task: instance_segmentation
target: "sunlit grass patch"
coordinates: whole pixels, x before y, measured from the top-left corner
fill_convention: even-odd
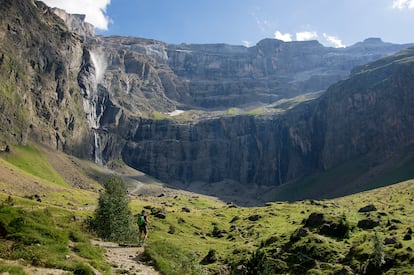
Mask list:
[[[22,269],[24,268],[15,264],[8,263],[2,260],[0,260],[0,273],[3,274],[23,275],[26,275],[26,272]]]
[[[5,160],[10,163],[27,173],[45,180],[62,186],[66,186],[68,185],[62,178],[53,168],[50,164],[48,160],[45,156],[41,154],[40,150],[34,146],[30,145],[26,145],[24,146],[14,146],[12,149],[12,153],[4,155]]]
[[[0,206],[0,227],[1,237],[7,241],[0,243],[0,258],[15,260],[19,260],[24,265],[29,265],[51,268],[56,268],[74,271],[81,262],[90,264],[102,271],[109,270],[109,266],[104,259],[102,250],[91,245],[90,240],[91,236],[87,235],[82,228],[82,223],[75,220],[73,212],[55,207],[47,208],[31,208],[18,206],[20,201],[9,199],[7,203],[3,202]]]

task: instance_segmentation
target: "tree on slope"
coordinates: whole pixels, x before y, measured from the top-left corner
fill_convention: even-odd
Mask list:
[[[98,206],[90,223],[91,228],[96,232],[98,236],[105,240],[118,241],[132,241],[134,238],[134,234],[132,214],[129,208],[129,200],[127,193],[126,185],[120,177],[116,176],[111,176],[105,185],[105,191],[100,194],[98,202]]]

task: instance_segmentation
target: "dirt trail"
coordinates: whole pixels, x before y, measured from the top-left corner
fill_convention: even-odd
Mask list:
[[[135,195],[144,185],[143,183],[139,181],[132,178],[129,178],[130,182],[131,180],[132,182],[135,186],[128,190],[128,193],[132,195]]]
[[[150,275],[155,275],[162,274],[157,271],[153,267],[149,265],[150,263],[144,261],[143,253],[145,248],[141,247],[127,247],[121,246],[117,243],[98,241],[94,240],[91,242],[95,245],[98,245],[106,249],[105,255],[107,260],[112,266],[112,273],[117,275],[116,271],[128,272],[125,274]]]

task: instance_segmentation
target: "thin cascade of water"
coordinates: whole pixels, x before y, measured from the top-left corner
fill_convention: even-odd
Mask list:
[[[102,153],[100,149],[101,145],[101,139],[99,135],[95,129],[94,134],[94,159],[95,163],[102,166],[103,164]]]
[[[91,80],[92,82],[87,92],[88,96],[83,98],[83,106],[85,111],[87,115],[87,119],[89,126],[94,132],[94,157],[95,163],[99,165],[103,165],[103,162],[101,148],[101,139],[97,130],[99,129],[100,125],[99,121],[102,114],[102,106],[99,106],[99,92],[98,85],[103,82],[105,72],[107,65],[105,56],[102,51],[91,51],[90,54],[91,60],[95,70],[94,79]]]

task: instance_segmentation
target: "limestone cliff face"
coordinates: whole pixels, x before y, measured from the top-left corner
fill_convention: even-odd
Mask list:
[[[334,84],[320,100],[316,112],[325,113],[321,116],[325,125],[324,148],[321,160],[325,169],[331,168],[345,160],[361,156],[369,156],[372,162],[378,164],[392,157],[404,154],[411,155],[414,142],[414,114],[411,106],[414,101],[414,95],[413,91],[414,85],[414,48],[410,48],[397,54],[360,67],[354,70],[351,79]]]
[[[68,31],[63,22],[58,18],[41,2],[3,0],[0,6],[0,115],[1,143],[25,143],[29,138],[59,149],[66,148],[70,151],[84,151],[76,149],[84,143],[84,139],[88,134],[85,125],[83,110],[79,108],[81,101],[80,89],[76,80],[82,60],[83,46],[78,36]]]
[[[305,161],[306,154],[289,138],[289,129],[284,121],[280,118],[256,118],[252,116],[238,116],[238,117],[214,119],[200,122],[195,124],[189,123],[180,123],[167,120],[154,121],[150,120],[140,120],[133,136],[125,143],[122,152],[122,158],[129,164],[135,167],[139,167],[158,178],[170,182],[176,182],[190,183],[194,181],[217,182],[229,179],[245,184],[274,185],[280,184],[289,178],[302,174],[312,166],[312,159]]]
[[[87,37],[91,37],[95,35],[94,28],[94,26],[84,21],[86,16],[82,14],[69,14],[64,11],[64,10],[56,8],[53,8],[52,11],[63,20],[70,31],[82,36],[85,40]]]
[[[169,45],[159,41],[139,38],[113,36],[115,37],[88,37],[87,44],[92,48],[99,49],[104,55],[107,65],[101,86],[106,90],[111,102],[134,116],[147,116],[154,111],[167,112],[177,109],[192,109],[223,110],[233,107],[253,107],[272,103],[278,100],[312,92],[322,91],[337,81],[348,77],[352,68],[378,58],[398,51],[409,46],[385,43],[378,39],[370,39],[345,49],[337,49],[324,47],[316,41],[296,42],[287,43],[273,39],[265,39],[252,48],[222,44],[200,45]]]
[[[149,114],[155,110],[161,112],[166,112],[174,110],[176,105],[170,97],[174,97],[165,90],[164,82],[166,82],[164,75],[167,74],[174,78],[174,76],[170,69],[165,65],[166,55],[164,43],[157,41],[133,38],[118,37],[98,38],[87,41],[92,48],[99,49],[106,64],[100,87],[108,96],[110,101],[124,111],[133,116],[144,116]]]
[[[368,166],[374,168],[402,154],[414,156],[414,114],[411,106],[414,101],[414,47],[401,53],[358,68],[348,80],[341,81],[329,88],[327,92],[318,99],[299,106],[278,116],[263,117],[247,116],[224,117],[196,122],[182,122],[171,120],[156,120],[140,119],[128,122],[132,127],[123,127],[129,131],[123,131],[120,135],[123,139],[121,155],[127,163],[167,182],[191,182],[195,181],[214,182],[230,179],[244,184],[277,185],[336,167],[343,163],[364,158]]]
[[[168,64],[180,78],[188,80],[190,97],[183,100],[186,104],[206,108],[224,108],[268,104],[282,98],[287,98],[306,93],[324,90],[336,81],[347,78],[351,69],[355,66],[369,62],[407,47],[407,45],[393,45],[389,43],[384,43],[379,39],[368,39],[351,47],[342,49],[328,48],[323,46],[316,41],[294,42],[285,42],[273,39],[264,39],[255,46],[250,48],[222,44],[204,45],[168,45]]]

